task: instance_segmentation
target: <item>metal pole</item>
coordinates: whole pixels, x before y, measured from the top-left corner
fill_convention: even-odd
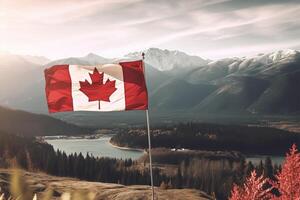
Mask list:
[[[149,153],[148,151],[149,155],[149,162],[151,182],[152,194],[152,200],[154,200],[154,190],[153,177],[152,162],[151,147],[151,143],[150,130],[149,117],[149,113],[147,108],[146,113],[147,125],[148,139]]]
[[[149,116],[149,112],[147,108],[146,113],[147,128],[148,142],[148,146],[149,162],[150,174],[151,182],[152,196],[152,200],[154,200],[155,195],[154,191],[153,174],[152,162],[151,147],[151,142],[150,129]],[[145,56],[144,51],[142,54],[142,58],[144,61]],[[144,64],[143,62],[144,76],[145,74]],[[145,79],[146,81],[146,77],[145,75]]]

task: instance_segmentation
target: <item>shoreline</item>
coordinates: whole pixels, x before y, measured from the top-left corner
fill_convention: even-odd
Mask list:
[[[123,150],[131,151],[135,151],[142,152],[145,154],[147,153],[146,150],[138,148],[124,147],[118,146],[114,144],[109,141],[108,142],[109,144],[115,148]]]

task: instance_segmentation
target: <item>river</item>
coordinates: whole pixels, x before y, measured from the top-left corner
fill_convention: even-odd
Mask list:
[[[80,153],[81,152],[84,156],[88,153],[96,157],[108,157],[124,159],[137,159],[145,153],[143,151],[139,151],[126,149],[120,149],[115,147],[109,143],[109,141],[111,137],[100,137],[102,138],[94,139],[46,139],[45,141],[53,146],[55,150],[59,149],[60,150],[66,152],[66,154],[76,153]]]
[[[68,154],[75,153],[79,153],[81,152],[84,156],[88,153],[96,157],[107,157],[124,159],[128,159],[130,158],[135,160],[142,156],[144,153],[143,151],[139,151],[127,149],[122,149],[115,147],[109,143],[111,136],[107,136],[97,139],[46,139],[45,141],[53,146],[56,151],[58,149],[65,152]],[[248,156],[245,161],[250,161],[255,165],[259,164],[260,160],[264,161],[267,156],[259,155],[253,156]],[[282,164],[284,157],[276,156],[270,156],[274,164]]]

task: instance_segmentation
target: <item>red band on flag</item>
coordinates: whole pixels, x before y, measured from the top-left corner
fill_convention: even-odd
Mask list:
[[[69,65],[57,65],[45,70],[46,89],[46,95],[48,104],[48,108],[50,113],[56,112],[73,111],[72,89],[71,77],[70,76],[69,69]]]
[[[122,66],[123,70],[124,83],[125,91],[125,96],[126,110],[144,110],[148,109],[148,97],[145,79],[143,67],[143,61],[138,61],[128,62],[124,62],[118,63]]]

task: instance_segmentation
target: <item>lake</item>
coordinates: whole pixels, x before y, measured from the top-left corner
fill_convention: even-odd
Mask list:
[[[128,159],[130,158],[135,160],[142,156],[145,152],[127,149],[122,149],[115,147],[109,143],[110,137],[105,136],[98,139],[45,139],[45,141],[53,146],[56,151],[58,149],[65,152],[68,154],[75,153],[79,153],[81,152],[84,156],[88,153],[96,157],[107,157],[124,159]],[[267,156],[261,155],[257,155],[253,156],[248,156],[246,159],[247,162],[250,161],[257,166],[261,160],[265,160]],[[281,164],[285,157],[277,156],[270,156],[272,160],[273,164]]]
[[[79,153],[81,152],[84,156],[88,153],[96,157],[108,157],[124,159],[137,159],[142,156],[145,152],[139,151],[126,149],[120,149],[115,147],[109,143],[109,141],[111,137],[102,137],[98,139],[46,139],[45,141],[53,146],[55,150],[59,149],[59,150],[63,151],[67,154],[76,153],[74,152]]]

